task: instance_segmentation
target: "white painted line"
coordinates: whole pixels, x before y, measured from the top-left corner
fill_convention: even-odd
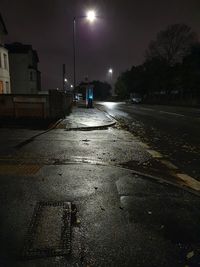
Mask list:
[[[156,110],[149,108],[140,108],[142,107],[138,108],[141,110],[154,111]]]
[[[177,173],[176,176],[185,182],[186,185],[195,190],[200,191],[200,182],[186,174],[182,173]]]
[[[178,116],[183,117],[186,115],[176,113],[163,111],[159,111],[159,113],[164,113],[165,114]]]
[[[152,155],[153,158],[163,158],[163,155],[158,152],[154,150],[149,150],[148,148],[147,152]]]

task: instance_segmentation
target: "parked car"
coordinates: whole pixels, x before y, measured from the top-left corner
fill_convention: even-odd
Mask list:
[[[142,98],[140,97],[132,97],[131,99],[131,103],[136,104],[140,104],[142,102]]]

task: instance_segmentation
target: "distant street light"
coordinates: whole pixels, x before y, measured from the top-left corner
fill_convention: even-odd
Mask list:
[[[74,17],[73,22],[73,55],[74,71],[73,69],[74,75],[73,88],[76,89],[76,20],[79,19],[83,19],[85,18],[92,23],[97,18],[96,14],[94,10],[89,10],[85,16]]]
[[[63,90],[66,91],[67,89],[68,82],[67,78],[64,78]]]
[[[111,94],[114,95],[113,86],[113,70],[111,67],[108,71],[109,77],[111,88]]]
[[[108,71],[108,72],[110,79],[111,84],[112,83],[113,69],[111,67]]]
[[[75,86],[71,85],[69,86],[72,88]]]
[[[113,71],[110,67],[109,72],[111,75],[113,72]]]

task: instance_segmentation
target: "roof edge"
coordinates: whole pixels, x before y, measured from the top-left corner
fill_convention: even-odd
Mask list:
[[[6,35],[8,34],[8,31],[7,30],[3,19],[1,13],[0,14],[0,21],[3,27],[3,30]]]

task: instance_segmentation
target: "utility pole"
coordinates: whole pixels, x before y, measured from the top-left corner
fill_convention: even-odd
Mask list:
[[[64,63],[63,65],[63,74],[62,81],[63,87],[63,91],[65,91],[65,81],[66,71],[66,67]]]
[[[75,91],[76,89],[76,17],[74,17],[73,22],[73,68],[74,66],[73,75],[74,73],[73,82],[73,87]]]

